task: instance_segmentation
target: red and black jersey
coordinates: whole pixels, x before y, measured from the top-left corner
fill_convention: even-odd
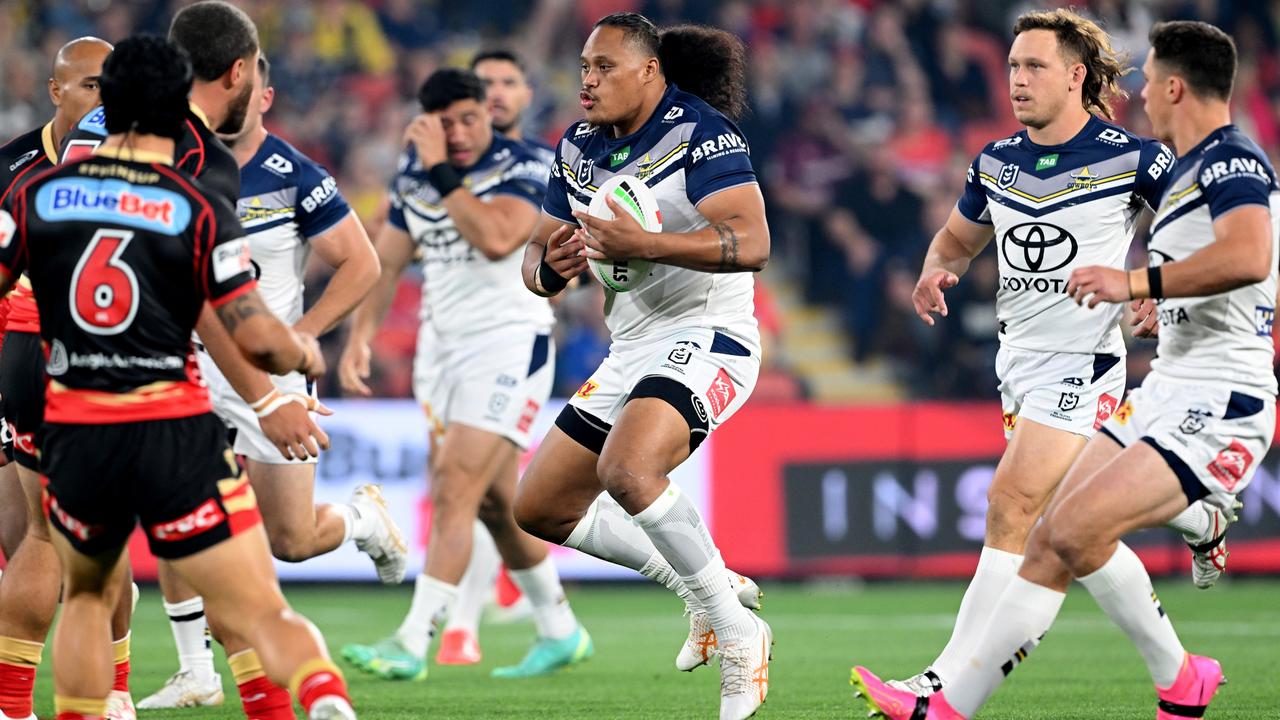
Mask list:
[[[255,288],[248,243],[233,211],[220,201],[212,201],[200,183],[171,165],[170,158],[139,152],[124,160],[116,149],[99,148],[91,158],[46,170],[17,188],[0,217],[0,266],[11,275],[26,270],[41,308],[41,335],[48,352],[45,420],[57,423],[117,423],[185,417],[209,411],[211,405],[195,364],[190,337],[205,300],[217,306]]]
[[[53,140],[53,126],[52,122],[15,138],[0,148],[0,207],[6,202],[17,186],[57,163],[57,148]],[[7,298],[8,316],[4,328],[10,331],[39,333],[39,316],[28,278],[22,277]]]
[[[240,170],[237,162],[229,150],[215,135],[203,113],[196,106],[190,105],[185,122],[186,131],[176,145],[173,165],[199,180],[207,198],[220,197],[232,210],[237,206],[240,190]],[[68,162],[89,157],[107,136],[104,108],[100,107],[85,115],[63,142],[62,161]]]

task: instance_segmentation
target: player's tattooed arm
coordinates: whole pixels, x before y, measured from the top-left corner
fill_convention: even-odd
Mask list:
[[[705,272],[724,273],[761,271],[769,261],[770,239],[762,194],[756,184],[748,184],[720,191],[703,199],[695,209],[710,223],[707,227],[692,232],[649,232],[611,200],[607,201],[615,216],[615,220],[604,220],[576,210],[574,214],[582,228],[574,233],[573,241],[583,243],[587,258],[638,258]]]
[[[733,227],[727,222],[719,222],[711,226],[717,233],[720,246],[720,263],[718,269],[722,272],[740,271],[739,260],[740,241]]]
[[[269,312],[261,298],[256,292],[248,292],[216,308],[216,313],[229,334],[234,336],[238,326],[251,317]]]

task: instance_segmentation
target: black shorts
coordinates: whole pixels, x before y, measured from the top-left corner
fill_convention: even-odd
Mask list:
[[[52,524],[81,554],[96,555],[121,548],[140,521],[154,556],[168,559],[183,558],[213,546],[261,522],[253,493],[227,445],[224,424],[212,413],[177,419],[98,425],[46,423],[41,470],[48,480],[44,506]]]
[[[39,471],[39,450],[41,446],[41,430],[44,414],[46,380],[44,355],[39,334],[24,332],[8,332],[0,352],[0,394],[3,398],[5,420],[9,427],[12,445],[12,457],[21,465],[33,471]]]

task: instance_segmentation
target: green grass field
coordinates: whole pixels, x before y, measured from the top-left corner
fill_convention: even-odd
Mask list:
[[[715,718],[718,704],[716,667],[703,668],[689,675],[675,670],[672,662],[687,629],[677,600],[653,586],[637,586],[569,587],[575,608],[594,636],[598,654],[591,662],[559,676],[533,681],[499,681],[488,679],[489,668],[519,659],[531,637],[532,625],[486,626],[481,630],[485,659],[480,667],[434,667],[425,683],[387,683],[346,668],[361,718],[661,718]],[[776,638],[770,699],[757,718],[863,718],[847,683],[850,665],[856,661],[890,677],[916,673],[944,645],[962,589],[960,584],[870,585],[863,588],[766,584],[765,616],[773,626]],[[1139,655],[1080,587],[1075,587],[1051,635],[996,696],[981,717],[995,719],[1154,718],[1154,693]],[[1207,718],[1280,718],[1280,581],[1236,581],[1208,592],[1195,590],[1188,581],[1161,583],[1157,588],[1187,647],[1220,658],[1230,681],[1219,693]],[[393,590],[370,587],[303,587],[287,591],[292,603],[322,628],[333,651],[345,642],[374,640],[395,627],[408,606],[412,585]],[[156,588],[144,588],[134,626],[132,689],[136,700],[158,687],[177,664]],[[243,718],[231,678],[218,651],[228,702],[220,709],[142,712],[142,718]],[[36,689],[40,717],[52,716],[48,654]]]

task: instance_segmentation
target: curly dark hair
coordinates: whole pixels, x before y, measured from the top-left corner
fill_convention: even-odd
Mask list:
[[[681,89],[697,96],[732,120],[737,121],[748,112],[745,49],[740,39],[732,33],[709,26],[686,24],[664,29],[660,34],[659,59],[666,79]]]
[[[1134,69],[1128,65],[1128,55],[1114,50],[1110,36],[1095,23],[1070,9],[1060,8],[1055,10],[1025,13],[1016,20],[1013,30],[1015,36],[1030,30],[1042,29],[1053,32],[1064,55],[1085,65],[1087,74],[1082,89],[1082,99],[1085,110],[1113,119],[1110,101],[1112,97],[1124,98],[1128,95],[1119,85],[1119,80]]]
[[[176,139],[182,138],[193,74],[187,55],[173,43],[157,35],[136,35],[121,41],[105,59],[99,81],[107,131],[111,134],[134,132]]]

